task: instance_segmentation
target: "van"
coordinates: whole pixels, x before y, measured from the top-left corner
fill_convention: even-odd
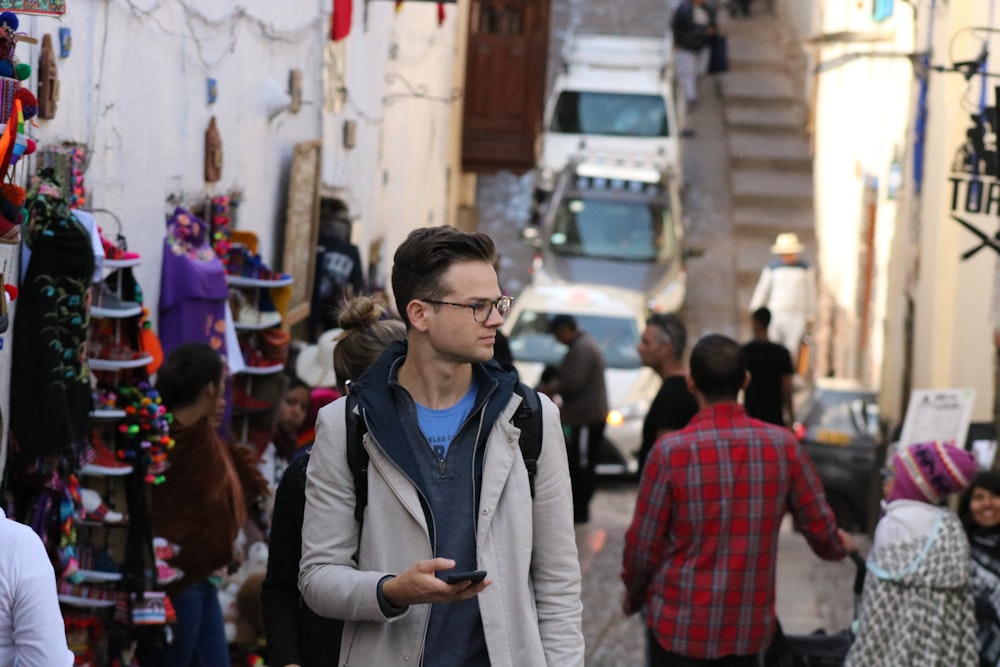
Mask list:
[[[522,230],[522,239],[536,249],[532,270],[532,284],[561,284],[594,283],[640,291],[645,296],[649,310],[662,313],[678,311],[683,304],[686,291],[685,257],[689,254],[683,246],[683,218],[677,181],[667,172],[642,164],[572,159],[557,179],[555,190],[537,225],[530,225]]]
[[[547,200],[554,187],[557,176],[572,158],[582,153],[652,161],[657,168],[672,170],[678,179],[682,177],[679,117],[673,92],[672,36],[668,34],[656,37],[591,34],[577,34],[568,40],[562,54],[562,71],[557,75],[546,106],[543,132],[540,136],[535,184],[535,201],[539,204]]]

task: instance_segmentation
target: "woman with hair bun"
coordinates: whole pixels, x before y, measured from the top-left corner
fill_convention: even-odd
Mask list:
[[[298,588],[298,577],[302,546],[301,535],[305,501],[305,482],[309,456],[298,456],[289,464],[277,489],[272,520],[268,565],[262,591],[265,632],[268,644],[268,664],[274,667],[334,667],[338,660],[343,621],[319,617],[303,603]],[[405,324],[398,320],[385,318],[385,309],[367,296],[361,296],[348,301],[342,308],[339,321],[342,332],[337,337],[332,355],[338,390],[347,393],[350,386],[378,357],[391,342],[406,340]]]

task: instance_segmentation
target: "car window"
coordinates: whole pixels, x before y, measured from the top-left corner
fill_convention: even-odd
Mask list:
[[[594,337],[603,351],[606,367],[626,369],[640,368],[641,364],[636,347],[640,334],[637,322],[631,318],[576,314],[575,316],[579,328]],[[566,353],[566,347],[557,341],[548,331],[548,323],[557,313],[525,309],[520,312],[512,328],[509,338],[512,354],[517,361],[547,364],[558,364]]]
[[[805,424],[809,427],[818,429],[856,433],[865,433],[874,437],[879,436],[879,414],[877,405],[872,398],[845,395],[837,397],[836,403],[822,400],[814,400],[810,402],[807,420]]]
[[[559,133],[604,135],[638,137],[664,137],[669,136],[665,102],[661,96],[618,93],[563,91],[558,97],[550,125],[550,131]]]
[[[552,252],[558,255],[579,256],[617,260],[645,262],[666,261],[673,257],[677,243],[671,208],[659,201],[607,199],[595,195],[570,197],[560,202],[554,217],[554,222],[548,242]]]

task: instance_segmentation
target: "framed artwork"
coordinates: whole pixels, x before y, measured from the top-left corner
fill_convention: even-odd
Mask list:
[[[281,271],[293,276],[292,292],[283,325],[288,328],[309,317],[315,271],[316,249],[319,225],[319,189],[321,173],[321,142],[302,142],[294,146],[289,183]]]

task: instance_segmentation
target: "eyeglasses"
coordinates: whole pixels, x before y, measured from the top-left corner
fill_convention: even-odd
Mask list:
[[[465,304],[445,301],[426,299],[419,299],[425,302],[438,305],[446,305],[472,309],[473,319],[478,323],[485,323],[489,318],[494,307],[501,317],[505,317],[511,309],[513,298],[508,296],[502,296],[495,300],[482,299],[470,304]]]
[[[882,467],[879,472],[881,478],[883,482],[884,482],[894,478],[895,476],[895,472],[893,468],[887,467]]]

